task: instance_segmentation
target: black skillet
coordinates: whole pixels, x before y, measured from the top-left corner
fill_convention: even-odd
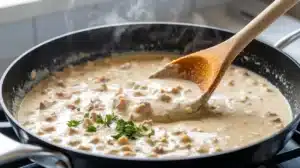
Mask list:
[[[88,60],[101,59],[105,57],[109,57],[112,53],[119,53],[137,51],[162,51],[175,52],[183,55],[209,47],[221,42],[233,35],[230,32],[214,28],[198,26],[199,25],[172,23],[134,23],[130,24],[124,24],[91,28],[70,33],[51,39],[29,50],[17,58],[7,69],[4,73],[1,80],[1,104],[11,125],[22,143],[34,145],[21,145],[18,147],[11,145],[12,141],[0,134],[0,143],[7,144],[8,149],[4,151],[0,151],[0,163],[4,163],[10,160],[28,157],[40,164],[46,166],[55,166],[80,168],[84,167],[91,168],[108,166],[137,167],[164,167],[168,166],[175,167],[195,166],[204,167],[215,167],[219,166],[226,167],[241,167],[259,164],[272,159],[276,161],[276,155],[290,139],[300,119],[299,113],[300,87],[300,69],[299,64],[290,57],[282,52],[266,44],[255,40],[237,58],[234,62],[234,64],[247,68],[263,76],[276,85],[287,98],[291,106],[293,114],[293,121],[287,126],[279,132],[254,144],[251,144],[242,148],[232,150],[210,155],[204,155],[195,157],[160,159],[150,159],[126,158],[107,155],[103,155],[97,156],[89,153],[68,148],[68,147],[55,145],[38,137],[24,129],[14,117],[17,103],[14,103],[16,99],[20,99],[24,94],[20,93],[19,88],[25,85],[26,87],[25,91],[29,91],[34,82],[30,82],[30,72],[35,69],[46,69],[53,71],[60,69],[66,65],[82,63]],[[282,154],[284,159],[289,159],[300,155],[300,148],[288,153]]]

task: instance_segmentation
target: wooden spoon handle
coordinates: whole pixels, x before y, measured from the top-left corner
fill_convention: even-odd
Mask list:
[[[286,12],[296,4],[299,0],[276,0],[265,9],[249,23],[242,29],[231,38],[227,41],[230,41],[233,48],[231,50],[231,54],[227,56],[231,57],[230,56],[230,55],[234,57],[239,53],[256,37],[266,28],[275,21],[275,20]],[[232,60],[234,59],[233,57]]]

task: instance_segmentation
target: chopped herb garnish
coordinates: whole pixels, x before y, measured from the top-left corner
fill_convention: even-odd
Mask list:
[[[103,122],[104,125],[108,127],[112,124],[112,122],[117,120],[117,116],[116,116],[113,114],[107,114],[104,119]]]
[[[119,119],[117,122],[116,130],[117,134],[112,136],[113,138],[118,139],[123,136],[125,136],[129,138],[130,139],[134,139],[132,140],[139,138],[137,137],[146,136],[150,136],[154,134],[154,130],[145,126],[146,125],[137,125],[131,121],[126,121],[122,119]]]
[[[97,115],[96,119],[96,123],[100,124],[104,124],[104,121],[101,115]]]
[[[79,104],[80,102],[80,98],[78,97],[74,102],[75,104]]]
[[[155,134],[153,133],[155,133],[153,129],[148,127],[144,125],[140,126],[140,127],[142,131],[141,132],[142,135],[147,136],[151,136]]]
[[[116,123],[115,132],[116,130],[116,135],[111,136],[115,139],[118,139],[123,136],[125,136],[129,139],[135,140],[139,137],[144,136],[150,136],[154,135],[154,130],[148,126],[143,124],[139,125],[136,124],[132,121],[126,121],[122,119],[119,119],[113,112],[112,114],[108,114],[104,116],[98,115],[96,117],[96,123],[98,124],[102,124],[105,126],[110,127],[110,125],[114,122]],[[78,126],[81,122],[82,121],[72,120],[67,123],[69,127],[74,127]],[[93,125],[91,125],[86,128],[87,133],[88,132],[96,132],[97,128]],[[89,113],[85,113],[84,116],[86,118],[90,117]]]
[[[80,123],[80,121],[75,120],[71,120],[67,122],[67,125],[70,127],[77,127]]]
[[[91,125],[87,127],[86,131],[89,132],[96,132],[97,130],[97,128],[95,126]]]
[[[85,113],[84,116],[84,118],[88,118],[89,117],[89,113]]]
[[[115,135],[110,136],[113,137],[114,139],[118,139],[123,135],[119,133]]]

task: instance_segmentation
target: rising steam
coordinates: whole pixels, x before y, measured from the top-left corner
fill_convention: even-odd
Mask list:
[[[87,18],[88,18],[88,23],[85,28],[100,25],[120,23],[130,22],[153,21],[168,21],[185,22],[189,22],[191,9],[193,0],[99,0],[99,2],[92,5],[87,9],[89,10]],[[74,24],[75,18],[71,16],[71,13],[77,10],[73,7],[82,0],[69,0],[68,6],[69,10],[65,14],[65,22],[69,31],[76,29],[76,24]]]

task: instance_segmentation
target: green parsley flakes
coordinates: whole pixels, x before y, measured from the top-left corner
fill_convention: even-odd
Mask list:
[[[118,139],[123,136],[125,136],[129,138],[130,139],[134,140],[138,138],[138,137],[145,136],[150,136],[154,134],[154,130],[145,126],[146,125],[138,125],[131,121],[126,121],[122,119],[120,119],[117,121],[116,130],[117,134],[112,136],[114,139]]]
[[[112,122],[117,120],[117,116],[116,116],[113,114],[107,114],[104,119],[103,122],[104,125],[108,127],[111,127],[109,126],[113,123]]]
[[[95,126],[91,125],[87,127],[86,131],[89,132],[96,132],[97,130],[97,128]]]
[[[89,113],[85,113],[84,116],[84,118],[88,118],[89,117]]]
[[[67,122],[68,127],[77,127],[81,122],[77,120],[71,120]]]
[[[97,115],[96,118],[96,123],[99,124],[104,124],[104,121],[101,115]]]

